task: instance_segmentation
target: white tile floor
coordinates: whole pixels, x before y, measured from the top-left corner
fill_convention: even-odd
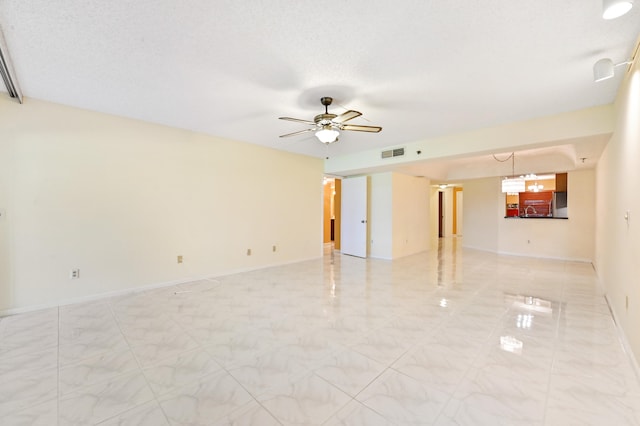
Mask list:
[[[68,306],[0,319],[0,425],[311,425],[315,424],[338,425],[640,425],[640,386],[589,264],[502,256],[460,248],[457,239],[447,239],[439,250],[390,262],[328,255],[323,259],[191,283],[85,304]]]

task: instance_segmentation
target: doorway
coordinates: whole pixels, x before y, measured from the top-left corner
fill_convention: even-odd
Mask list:
[[[368,223],[369,193],[369,176],[359,176],[346,179],[342,182],[342,200],[341,235],[342,253],[358,257],[364,258],[368,257],[369,246],[368,243],[369,227]]]
[[[438,195],[438,237],[440,238],[444,237],[444,192],[439,190]]]
[[[332,245],[332,249],[341,250],[341,245],[340,233],[341,231],[341,179],[330,177],[324,177],[323,182],[323,245]]]
[[[462,236],[463,232],[463,191],[462,187],[453,187],[453,234],[457,236]]]

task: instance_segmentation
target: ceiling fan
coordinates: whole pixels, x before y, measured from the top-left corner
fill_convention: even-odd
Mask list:
[[[349,110],[339,115],[328,113],[328,106],[332,104],[333,98],[329,97],[322,97],[320,101],[325,107],[325,112],[320,114],[316,115],[313,121],[286,117],[279,117],[279,119],[290,121],[299,122],[313,126],[311,128],[279,136],[286,137],[294,136],[310,132],[315,132],[316,137],[325,144],[329,144],[337,141],[340,130],[378,133],[383,129],[378,126],[365,126],[361,125],[345,124],[346,122],[362,115],[360,111]]]

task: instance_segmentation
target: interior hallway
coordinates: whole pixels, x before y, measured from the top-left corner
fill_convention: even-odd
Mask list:
[[[505,256],[462,248],[457,238],[441,239],[440,249],[392,261],[385,261],[328,254],[322,259],[211,279],[83,304],[0,318],[0,418],[3,425],[48,425],[93,424],[116,425],[251,424],[257,425],[302,424],[570,425],[640,425],[640,386],[590,264]]]

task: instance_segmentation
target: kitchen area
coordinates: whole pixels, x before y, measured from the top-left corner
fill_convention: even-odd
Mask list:
[[[524,181],[524,191],[514,192],[506,192],[506,210],[505,218],[518,218],[527,219],[531,218],[544,219],[568,219],[567,202],[567,173],[558,173],[556,174],[540,174],[542,175],[531,174],[521,177]]]

